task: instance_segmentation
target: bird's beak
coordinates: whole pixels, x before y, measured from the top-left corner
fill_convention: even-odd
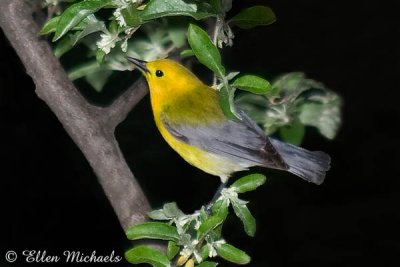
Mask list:
[[[144,74],[148,73],[150,72],[146,66],[146,63],[148,62],[141,60],[131,57],[127,57],[127,59],[131,62]]]

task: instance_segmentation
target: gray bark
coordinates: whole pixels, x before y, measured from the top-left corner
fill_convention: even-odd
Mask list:
[[[38,35],[39,29],[32,16],[32,5],[23,0],[0,0],[0,25],[11,44],[13,46],[25,67],[27,72],[32,78],[36,86],[36,93],[52,110],[70,136],[83,153],[93,169],[122,226],[125,230],[130,226],[145,221],[147,213],[150,207],[148,201],[122,155],[114,134],[115,127],[122,121],[137,102],[148,92],[143,80],[138,81],[112,104],[104,108],[91,105],[85,100],[68,78],[58,59],[54,57],[48,42]]]

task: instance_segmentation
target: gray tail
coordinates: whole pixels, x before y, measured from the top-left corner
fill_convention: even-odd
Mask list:
[[[324,152],[318,151],[309,151],[305,149],[292,145],[270,138],[270,140],[273,145],[288,166],[287,172],[288,171],[300,177],[305,180],[319,185],[324,181],[326,173],[330,168],[330,156]]]

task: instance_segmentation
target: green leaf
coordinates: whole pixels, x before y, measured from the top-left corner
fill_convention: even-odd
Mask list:
[[[168,203],[164,204],[163,209],[164,212],[166,216],[170,218],[174,218],[179,217],[184,215],[184,213],[180,210],[175,202],[170,202],[172,203]]]
[[[236,193],[242,193],[255,190],[256,189],[260,186],[264,184],[266,180],[265,176],[261,174],[251,174],[241,178],[234,182],[231,186],[231,188],[235,188]]]
[[[204,222],[206,220],[210,217],[209,214],[210,216],[209,212],[208,212],[206,207],[202,206],[200,210],[199,216],[198,217],[200,221],[200,222]]]
[[[106,55],[106,54],[103,50],[99,49],[97,49],[96,52],[96,60],[98,65],[99,63],[99,65],[103,63],[105,59]]]
[[[184,58],[192,56],[194,56],[194,54],[193,50],[190,49],[187,49],[183,50],[180,54],[180,55],[183,59]]]
[[[215,267],[219,264],[216,262],[209,261],[205,261],[196,266],[197,267]]]
[[[134,27],[140,25],[142,22],[142,20],[140,16],[140,12],[137,9],[136,4],[131,4],[126,8],[121,10],[121,13],[127,25],[127,26]]]
[[[305,128],[303,124],[298,120],[295,120],[292,124],[285,126],[281,127],[279,130],[280,135],[282,139],[286,142],[297,146],[301,144],[303,140],[305,133]]]
[[[271,91],[272,87],[268,81],[258,76],[252,75],[244,75],[239,77],[233,82],[232,86],[233,86],[242,90],[248,91],[255,94],[265,94]]]
[[[154,210],[148,213],[149,218],[151,218],[153,220],[170,220],[171,218],[166,216],[163,210],[161,209],[157,209],[159,210]]]
[[[63,36],[70,30],[88,16],[96,12],[100,9],[112,5],[113,0],[85,0],[87,1],[82,1],[72,5],[64,11],[60,17],[59,21],[57,25],[53,41],[56,41]]]
[[[274,92],[279,96],[281,102],[291,102],[304,92],[312,88],[325,89],[325,86],[321,83],[311,79],[306,78],[305,74],[301,72],[293,72],[287,73],[282,75],[276,79],[273,83],[272,87]]]
[[[155,267],[171,267],[170,262],[165,254],[164,254],[158,250],[151,247],[142,245],[143,246],[138,246],[131,249],[125,252],[125,257],[127,261],[133,264],[136,264],[147,263]]]
[[[73,33],[69,33],[63,36],[55,46],[54,51],[55,56],[59,58],[75,46],[78,41],[86,36],[95,32],[101,31],[105,30],[105,26],[104,22],[98,20],[92,15],[83,20],[80,24],[79,30]]]
[[[243,251],[229,244],[222,244],[215,247],[219,256],[228,261],[238,264],[242,265],[247,264],[250,262],[251,258]]]
[[[236,15],[228,22],[243,29],[249,29],[259,25],[267,25],[271,24],[276,21],[276,17],[273,11],[269,7],[265,6],[252,6],[254,7],[247,8],[243,10]]]
[[[55,46],[53,51],[56,57],[59,58],[71,49],[73,46],[74,41],[76,37],[74,37],[80,33],[76,33],[74,34],[68,34],[61,39],[60,40]]]
[[[161,0],[152,0],[145,8],[141,14],[142,20],[152,20],[163,17],[168,16],[188,16],[192,17],[197,20],[199,20],[211,16],[215,16],[212,9],[210,5],[204,1],[186,0],[167,0],[169,1]]]
[[[73,45],[74,45],[81,39],[85,37],[90,34],[101,31],[104,32],[106,29],[105,23],[102,21],[97,20],[97,19],[93,14],[91,15],[90,15],[86,18],[80,23],[82,28],[82,29],[78,34],[74,35]]]
[[[205,220],[200,226],[197,232],[197,239],[199,240],[206,236],[208,233],[223,223],[225,219],[225,217],[216,215],[214,215]]]
[[[214,72],[217,76],[221,77],[221,78],[225,76],[225,70],[221,63],[221,58],[220,54],[218,50],[212,42],[208,34],[203,30],[199,27],[191,23],[188,30],[188,40],[191,47],[196,57],[199,61],[201,63],[207,67]]]
[[[234,102],[234,99],[235,87],[223,86],[219,91],[218,98],[219,96],[219,104],[225,116],[230,119],[240,119],[240,117],[237,113]]]
[[[319,130],[322,135],[329,139],[333,139],[336,135],[340,127],[341,123],[341,108],[342,102],[341,98],[337,95],[331,92],[327,91],[324,95],[319,96],[314,99],[310,98],[304,104],[300,106],[300,111],[299,118],[301,122],[306,125],[314,126]]]
[[[154,220],[171,220],[171,219],[180,217],[184,215],[184,213],[180,210],[175,202],[170,202],[172,203],[168,203],[164,204],[163,209],[155,210],[148,213],[149,217]]]
[[[170,241],[168,242],[167,251],[167,256],[169,260],[172,260],[178,253],[180,249],[180,247],[176,242]]]
[[[139,224],[131,227],[125,232],[129,240],[146,239],[158,239],[167,240],[171,241],[178,242],[179,236],[176,227],[174,227],[165,223],[155,222],[146,222],[148,223]]]
[[[242,222],[243,223],[246,234],[252,237],[254,237],[254,235],[256,231],[256,221],[245,204],[235,203],[237,202],[232,202],[232,206],[236,215],[237,215]]]
[[[202,260],[204,260],[208,258],[210,253],[209,247],[208,244],[203,245],[198,251],[199,251],[199,254]]]
[[[239,72],[231,72],[226,75],[226,79],[229,81],[233,79],[238,75],[241,73]]]
[[[116,20],[112,20],[110,23],[108,28],[109,28],[110,33],[117,34],[119,33],[119,29],[120,27],[117,21]]]
[[[97,20],[97,18],[92,14],[85,18],[72,28],[72,30],[78,31],[82,31],[86,29],[90,24],[101,22],[104,26],[104,22]],[[56,28],[61,16],[57,16],[49,20],[42,28],[40,32],[43,35],[51,33],[56,31]]]
[[[216,201],[212,207],[212,214],[215,215],[220,216],[218,217],[226,218],[226,217],[228,214],[229,201],[225,198],[217,201]]]
[[[42,35],[45,35],[51,33],[51,32],[55,32],[56,28],[57,25],[60,19],[60,16],[56,16],[51,19],[44,24],[39,33]]]
[[[101,92],[103,88],[107,82],[112,73],[112,71],[110,70],[103,70],[101,71],[100,71],[86,75],[86,80],[97,92]]]

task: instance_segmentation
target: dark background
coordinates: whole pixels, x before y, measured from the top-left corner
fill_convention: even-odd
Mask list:
[[[310,130],[303,145],[308,148],[324,150],[333,157],[332,168],[322,186],[315,186],[288,174],[264,171],[269,178],[267,184],[258,190],[245,195],[257,220],[258,230],[255,238],[246,237],[237,219],[229,220],[224,230],[228,241],[249,252],[253,259],[251,266],[400,266],[400,184],[399,157],[400,137],[396,126],[400,121],[399,89],[400,49],[398,38],[400,28],[395,1],[359,1],[273,0],[269,1],[249,1],[248,5],[263,3],[272,7],[279,19],[275,24],[246,31],[236,31],[236,42],[233,48],[225,51],[224,62],[229,69],[266,75],[295,71],[305,71],[309,77],[321,81],[344,98],[342,130],[334,141],[327,140]],[[2,33],[0,33],[0,230],[0,266],[7,266],[23,266],[22,261],[6,265],[3,254],[10,249],[19,252],[25,249],[46,250],[49,255],[60,255],[64,249],[77,250],[90,254],[95,249],[98,255],[108,255],[114,250],[119,256],[130,246],[90,167],[50,110],[34,93],[34,85]],[[127,160],[155,208],[168,201],[176,201],[184,211],[191,212],[210,199],[219,182],[217,178],[205,174],[188,165],[163,142],[154,125],[147,96],[131,113],[129,117],[117,130],[117,136]],[[238,6],[247,3],[237,1]],[[124,262],[115,266],[128,265]]]

